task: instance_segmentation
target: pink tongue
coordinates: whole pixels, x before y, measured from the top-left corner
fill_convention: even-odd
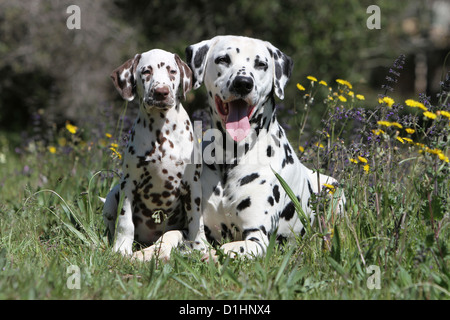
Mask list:
[[[250,125],[247,113],[248,113],[247,108],[248,106],[246,102],[242,100],[236,100],[228,104],[229,109],[229,113],[226,122],[226,129],[234,141],[240,142],[242,140],[247,136],[250,131]]]

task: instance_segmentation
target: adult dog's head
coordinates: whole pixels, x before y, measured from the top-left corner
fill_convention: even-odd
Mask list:
[[[180,59],[178,55],[159,49],[155,49],[141,54],[136,54],[134,58],[128,60],[112,72],[111,77],[116,88],[124,99],[131,102],[135,97],[137,93],[143,98],[143,105],[147,112],[153,108],[157,108],[161,110],[167,110],[178,104],[180,96],[184,98],[186,94],[192,87],[192,73],[187,64]]]
[[[251,129],[250,121],[258,114],[262,114],[263,103],[275,93],[280,99],[284,99],[284,88],[291,75],[293,64],[292,59],[268,42],[251,38],[236,36],[218,36],[190,46],[186,49],[187,61],[194,74],[194,86],[196,90],[204,81],[208,94],[210,103],[212,107],[212,115],[230,135],[237,142],[243,140],[249,133]]]

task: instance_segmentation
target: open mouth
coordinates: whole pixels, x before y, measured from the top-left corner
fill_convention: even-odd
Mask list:
[[[239,142],[245,138],[249,134],[250,130],[250,124],[249,119],[251,116],[256,105],[252,105],[242,99],[237,99],[232,101],[226,102],[222,101],[219,96],[215,95],[215,100],[216,108],[221,117],[227,131],[233,139],[235,141]]]

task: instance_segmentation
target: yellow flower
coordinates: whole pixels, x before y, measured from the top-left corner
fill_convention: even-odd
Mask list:
[[[408,134],[412,134],[416,131],[415,130],[411,128],[407,128],[405,129]]]
[[[404,128],[403,127],[402,125],[396,122],[391,122],[391,126],[394,126],[399,128],[400,129]]]
[[[421,109],[425,111],[427,111],[427,109],[424,105],[423,103],[416,101],[412,99],[407,99],[405,102],[407,106],[412,107],[416,107]]]
[[[437,115],[434,113],[427,111],[426,111],[422,114],[426,117],[430,119],[436,119]]]
[[[110,148],[110,149],[113,153],[114,154],[120,159],[122,158],[122,156],[115,148],[111,147]]]
[[[382,130],[380,129],[376,129],[378,130],[372,130],[372,134],[373,133],[378,136],[378,135],[386,133]]]
[[[367,163],[369,161],[365,158],[360,156],[358,156],[359,161],[363,163]]]
[[[318,83],[325,86],[327,86],[327,83],[324,81],[322,80]]]
[[[315,77],[311,76],[307,76],[307,79],[313,81],[313,82],[317,82],[317,79]]]
[[[401,129],[404,127],[399,123],[395,122],[383,121],[378,121],[377,124],[384,126],[391,127],[389,126],[394,126]]]
[[[441,115],[446,117],[450,119],[450,112],[445,111],[441,110],[440,113]]]
[[[78,129],[79,128],[67,122],[65,128],[66,126],[66,128],[71,134],[75,134],[77,131]]]
[[[346,98],[341,95],[339,95],[338,98],[341,102],[345,102],[348,100]]]
[[[53,154],[55,154],[57,150],[54,146],[49,146],[48,149],[49,152]]]
[[[315,146],[319,147],[320,148],[324,148],[323,144],[320,143],[319,145],[318,141],[316,144],[315,142]]]
[[[352,85],[347,81],[342,79],[337,79],[336,82],[342,85],[344,85],[348,87],[350,89],[352,89]]]
[[[305,147],[299,146],[299,150],[300,152],[304,152],[305,149],[303,148]]]
[[[439,159],[445,162],[449,163],[449,158],[446,156],[442,152],[438,154]]]
[[[112,135],[109,133],[105,133],[105,136],[108,138],[112,138]]]
[[[396,139],[403,144],[405,143],[403,138],[399,137],[396,138]]]
[[[409,143],[413,143],[413,140],[407,137],[406,137],[401,138],[405,141],[407,141]]]
[[[354,92],[353,91],[349,91],[347,94],[352,97],[354,97]]]
[[[330,184],[324,183],[323,186],[327,188],[329,190],[329,194],[330,193],[332,194],[336,191],[334,186]]]
[[[357,94],[356,97],[358,100],[363,100],[361,101],[365,100],[365,97],[363,95],[359,94]]]
[[[359,161],[353,158],[352,159],[351,157],[350,162],[357,164],[358,162]]]
[[[297,82],[297,86],[298,90],[303,91],[305,91],[305,88],[301,85],[298,83]]]
[[[118,148],[118,144],[116,143],[111,143],[111,145],[110,146],[115,149]]]
[[[390,108],[391,108],[395,101],[391,98],[386,96],[381,99],[379,99],[379,103],[381,100],[381,103],[386,103],[386,105]]]
[[[363,166],[363,170],[367,173],[369,173],[370,167],[368,164]]]

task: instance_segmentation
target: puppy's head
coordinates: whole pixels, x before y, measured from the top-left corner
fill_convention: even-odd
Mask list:
[[[128,101],[132,101],[137,94],[142,97],[144,107],[148,111],[154,108],[165,110],[169,109],[179,103],[181,97],[185,98],[186,94],[192,87],[192,73],[189,67],[175,54],[158,49],[156,49],[140,54],[136,54],[134,58],[128,60],[112,72],[111,77],[116,88],[123,98]]]

